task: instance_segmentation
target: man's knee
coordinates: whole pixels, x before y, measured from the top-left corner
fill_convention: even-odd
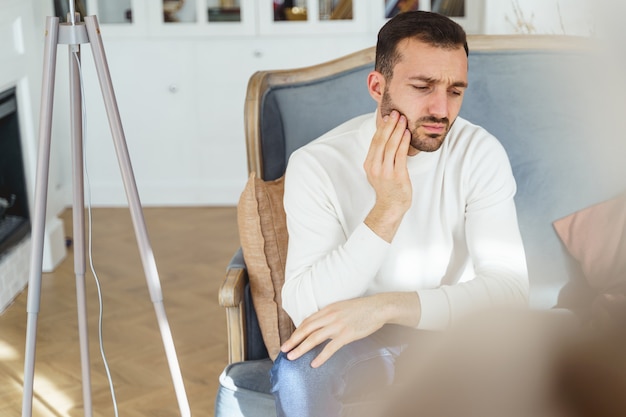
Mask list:
[[[318,368],[312,368],[311,363],[316,356],[320,353],[325,343],[306,353],[302,356],[294,360],[289,360],[286,354],[281,351],[276,359],[270,373],[272,385],[274,389],[278,389],[278,385],[280,384],[281,389],[290,387],[300,387],[311,384],[312,380],[318,380],[321,382],[325,379],[333,376],[334,372],[330,372],[325,366]]]

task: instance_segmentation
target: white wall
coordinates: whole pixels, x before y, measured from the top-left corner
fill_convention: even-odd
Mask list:
[[[351,34],[324,34],[213,36],[163,36],[109,35],[105,26],[102,31],[111,74],[143,205],[235,205],[244,184],[247,173],[244,141],[243,108],[247,81],[253,72],[261,69],[298,67],[322,62],[374,44],[378,27],[371,15],[368,29]],[[87,112],[87,130],[86,143],[93,205],[124,205],[126,201],[102,103],[89,46],[82,46]],[[584,0],[485,0],[484,33],[497,34],[516,33],[514,3],[534,28],[534,33],[588,35],[590,26]],[[60,175],[56,186],[63,193],[66,204],[71,202],[71,169],[67,134],[60,134],[54,151],[59,159]],[[60,103],[55,110],[55,132],[67,130],[68,117],[67,103]],[[66,82],[62,79],[58,81],[57,94],[66,95]],[[67,67],[67,53],[59,49],[59,65]],[[65,77],[65,70],[61,68],[57,77]]]
[[[516,33],[525,34],[529,33],[540,34],[586,36],[592,35],[594,29],[592,3],[597,6],[597,2],[591,2],[587,0],[486,0],[485,17],[485,34],[509,34]]]

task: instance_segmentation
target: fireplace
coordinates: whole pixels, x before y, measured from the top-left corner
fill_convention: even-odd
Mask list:
[[[2,8],[0,20],[0,55],[2,59],[0,66],[0,191],[2,219],[0,230],[0,315],[28,284],[31,250],[30,223],[35,220],[29,216],[33,207],[38,148],[37,131],[41,90],[41,58],[43,54],[43,28],[46,16],[53,15],[53,4],[31,0],[8,1],[7,7]],[[58,215],[66,206],[62,183],[53,169],[50,173],[50,183],[52,192],[48,193],[43,237],[42,272],[52,272],[66,255],[64,225]],[[61,106],[55,113],[57,118],[64,121],[68,119],[67,106]],[[58,126],[57,137],[70,137],[66,125]]]
[[[14,87],[6,91],[0,93],[0,258],[6,252],[16,245],[30,233],[30,221],[25,174],[17,110],[17,101]]]
[[[4,310],[26,285],[28,277],[29,254],[31,249],[30,228],[30,217],[23,149],[23,139],[20,133],[18,96],[16,87],[12,87],[0,92],[0,313]]]

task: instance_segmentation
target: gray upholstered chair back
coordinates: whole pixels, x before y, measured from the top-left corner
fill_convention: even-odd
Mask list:
[[[373,68],[375,48],[369,48],[337,60],[304,69],[275,71],[262,71],[255,73],[249,82],[245,113],[249,171],[255,171],[258,176],[266,180],[273,180],[283,175],[290,154],[296,149],[351,118],[375,110],[375,103],[367,92],[367,75]]]
[[[376,104],[369,95],[367,89],[367,75],[373,68],[373,64],[367,64],[359,68],[350,69],[337,74],[330,75],[320,80],[304,82],[296,86],[277,86],[268,90],[264,96],[261,111],[261,140],[263,152],[264,179],[269,180],[276,179],[284,173],[289,155],[296,149],[353,117],[373,111]]]

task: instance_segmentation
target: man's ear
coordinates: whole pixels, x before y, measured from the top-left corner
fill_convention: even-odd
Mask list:
[[[379,71],[373,71],[369,73],[367,80],[369,93],[376,102],[380,103],[383,93],[385,89],[385,78]]]

